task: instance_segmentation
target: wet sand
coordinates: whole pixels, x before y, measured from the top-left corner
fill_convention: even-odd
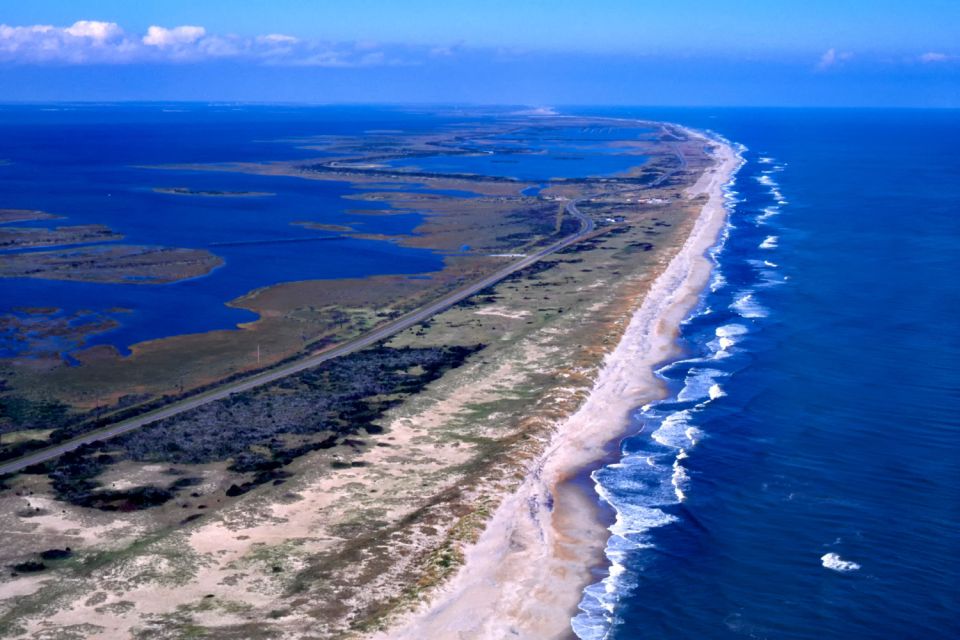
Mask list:
[[[597,579],[592,573],[601,562],[607,536],[594,493],[583,483],[573,480],[608,455],[610,443],[623,436],[631,409],[661,397],[664,391],[654,372],[656,365],[675,355],[678,326],[695,305],[712,269],[705,252],[714,245],[726,221],[723,188],[741,163],[733,148],[722,144],[715,153],[716,163],[687,192],[687,196],[708,198],[689,237],[651,287],[630,320],[622,338],[606,359],[588,398],[578,411],[558,425],[550,446],[533,467],[518,490],[503,500],[477,542],[465,550],[465,563],[457,575],[418,610],[398,621],[397,625],[377,639],[438,639],[571,638],[570,619],[575,613],[583,588]]]

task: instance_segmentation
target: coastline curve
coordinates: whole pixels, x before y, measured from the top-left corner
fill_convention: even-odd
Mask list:
[[[618,344],[607,354],[588,397],[577,411],[559,423],[546,451],[535,461],[519,488],[504,498],[475,543],[464,549],[464,563],[459,572],[423,606],[399,620],[387,634],[379,633],[374,638],[501,638],[505,637],[558,638],[572,636],[571,624],[585,587],[597,580],[592,568],[602,562],[608,532],[598,516],[596,498],[572,481],[584,471],[596,466],[609,452],[609,443],[622,437],[635,407],[662,398],[665,388],[654,372],[657,365],[676,355],[679,325],[696,305],[714,267],[707,252],[715,246],[727,222],[726,188],[744,161],[738,151],[727,140],[679,126],[689,135],[713,146],[714,165],[686,190],[687,199],[707,198],[687,239],[650,287],[633,314]]]

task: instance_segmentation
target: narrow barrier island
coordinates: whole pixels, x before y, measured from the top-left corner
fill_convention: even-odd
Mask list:
[[[0,513],[7,524],[0,559],[0,637],[68,631],[82,637],[238,638],[442,637],[452,620],[477,602],[532,638],[558,633],[542,619],[566,625],[604,538],[591,501],[564,481],[599,457],[621,428],[625,402],[659,394],[655,383],[624,391],[618,367],[648,368],[670,352],[673,330],[703,277],[702,255],[724,220],[720,190],[738,164],[729,146],[698,133],[665,123],[576,117],[487,114],[471,122],[447,121],[434,129],[292,140],[320,156],[306,160],[156,166],[159,183],[167,171],[187,172],[198,182],[205,176],[281,176],[302,186],[350,185],[350,221],[299,215],[291,230],[434,252],[443,267],[423,273],[279,282],[222,302],[257,314],[236,328],[167,337],[130,346],[130,352],[84,342],[124,324],[123,306],[74,316],[52,306],[12,310],[0,329],[28,346],[0,361],[0,457],[10,461],[143,413],[333,349],[501,271],[489,286],[369,345],[282,378],[196,406],[115,437],[104,438],[1,478]],[[215,265],[218,246],[177,256],[111,243],[76,248],[72,277],[160,280]],[[9,254],[0,254],[0,269],[54,278],[65,248]],[[192,187],[160,190],[160,196],[235,196],[237,203],[254,202],[267,193],[224,194]],[[512,537],[523,544],[538,574],[523,573],[502,542]],[[0,221],[46,223],[54,214],[8,209]],[[500,595],[463,588],[466,575],[509,585]],[[505,628],[477,615],[476,632],[506,638]],[[550,585],[508,605],[502,599],[534,583]],[[396,232],[391,217],[418,215],[415,229]],[[332,243],[271,244],[293,252]],[[544,581],[543,571],[566,577]],[[572,520],[595,523],[570,529]]]

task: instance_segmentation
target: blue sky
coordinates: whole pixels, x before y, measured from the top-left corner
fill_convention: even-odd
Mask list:
[[[0,0],[0,100],[226,100],[332,102],[454,102],[532,104],[801,105],[826,106],[960,106],[960,1],[820,0],[792,1],[592,0],[492,0],[469,2],[458,0],[359,0],[331,2],[320,0],[137,0],[35,0],[29,3]]]

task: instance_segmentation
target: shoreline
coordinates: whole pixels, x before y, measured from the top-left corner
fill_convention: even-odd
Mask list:
[[[647,291],[615,348],[607,354],[588,398],[578,410],[560,423],[549,445],[517,490],[504,498],[476,542],[464,549],[464,563],[459,572],[422,607],[402,618],[388,632],[376,634],[374,638],[562,638],[573,637],[570,621],[575,614],[584,588],[597,580],[596,569],[605,562],[603,554],[608,534],[595,493],[586,491],[581,479],[606,458],[625,433],[631,410],[664,396],[664,386],[654,373],[655,367],[679,353],[676,340],[681,322],[696,304],[713,268],[707,252],[715,244],[728,218],[723,191],[743,161],[730,145],[685,128],[691,136],[717,143],[716,164],[685,192],[690,199],[703,195],[708,197],[686,241]]]

